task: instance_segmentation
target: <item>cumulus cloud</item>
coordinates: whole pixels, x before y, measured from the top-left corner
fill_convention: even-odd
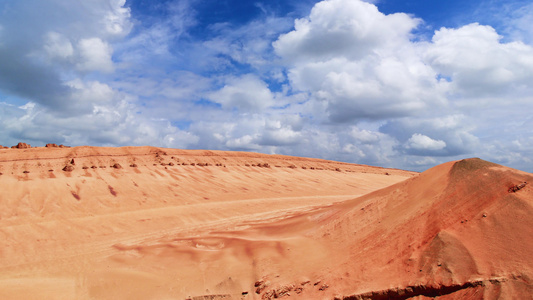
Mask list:
[[[112,47],[107,43],[98,38],[81,39],[77,45],[77,49],[79,53],[80,60],[76,65],[79,70],[84,71],[98,71],[109,72],[113,71],[113,63],[111,58],[113,51]]]
[[[57,32],[51,31],[46,34],[45,37],[44,49],[48,55],[50,60],[60,60],[67,61],[73,57],[74,52],[74,48],[69,39],[63,35]]]
[[[49,113],[37,104],[31,103],[18,107],[0,102],[0,123],[4,129],[0,137],[9,145],[15,144],[22,139],[38,145],[50,142],[72,145],[100,145],[104,146],[149,145],[155,145],[174,148],[187,148],[197,143],[199,138],[193,134],[170,125],[170,121],[158,119],[139,118],[136,113],[136,107],[120,95],[117,95],[118,100],[104,105],[94,105],[91,113],[75,116],[69,116],[57,117]]]
[[[0,5],[0,22],[2,29],[2,42],[0,46],[0,94],[9,95],[0,112],[5,131],[4,139],[11,141],[21,139],[32,141],[80,144],[101,144],[116,145],[134,143],[131,136],[142,121],[132,117],[135,113],[135,107],[127,100],[102,79],[97,79],[102,72],[106,73],[113,72],[115,68],[112,58],[113,50],[111,43],[123,38],[131,31],[130,11],[125,5],[125,0],[97,0],[86,3],[59,0],[55,1],[40,1],[29,0]]]
[[[450,115],[450,116],[431,118],[432,119],[420,118],[407,118],[390,121],[381,127],[380,131],[393,137],[406,146],[398,149],[406,154],[420,156],[454,156],[471,153],[479,146],[479,140],[473,133],[476,127],[465,116],[459,115]]]
[[[381,119],[411,115],[425,109],[430,105],[441,105],[446,102],[440,83],[436,78],[436,72],[419,58],[420,50],[411,40],[411,31],[417,27],[420,21],[405,14],[384,15],[372,4],[360,1],[338,0],[328,0],[316,4],[308,18],[295,20],[295,30],[281,36],[274,44],[275,51],[290,66],[288,74],[293,90],[310,92],[313,101],[322,102],[332,122],[346,122],[367,119]]]
[[[425,164],[441,162],[444,157],[452,158],[475,153],[482,144],[489,145],[490,141],[477,136],[488,136],[483,130],[492,127],[491,122],[483,116],[483,112],[498,119],[504,110],[521,120],[525,114],[502,108],[510,101],[523,107],[531,107],[526,98],[532,93],[529,83],[533,79],[532,46],[518,40],[509,41],[502,38],[493,27],[473,23],[456,28],[442,28],[436,31],[430,41],[413,41],[413,32],[422,22],[406,14],[384,15],[373,4],[357,1],[327,0],[316,4],[308,17],[296,20],[293,30],[280,36],[273,45],[276,52],[287,66],[287,73],[292,90],[309,94],[309,100],[303,108],[316,120],[338,124],[381,123],[378,132],[353,129],[350,135],[345,135],[343,130],[338,130],[337,151],[357,155],[361,161],[372,149],[366,145],[379,145],[385,152],[379,161],[386,162],[388,158],[417,168]],[[515,13],[527,18],[527,7],[523,7]],[[419,157],[415,160],[401,159],[401,155]],[[379,142],[388,140],[386,145]]]
[[[236,78],[228,78],[225,85],[219,90],[208,95],[208,97],[211,101],[222,104],[223,108],[232,109],[237,109],[242,112],[253,111],[260,111],[274,105],[274,97],[267,85],[254,75],[246,75]]]
[[[476,156],[515,166],[533,166],[528,157],[533,154],[532,108],[533,52],[528,24],[532,14],[531,5],[522,5],[498,19],[507,22],[496,28],[475,23],[437,30],[427,39],[416,34],[423,21],[405,13],[383,15],[373,3],[356,0],[326,0],[316,3],[308,15],[300,15],[295,21],[292,15],[278,16],[261,5],[262,15],[244,24],[216,23],[198,29],[208,35],[196,36],[200,21],[194,0],[173,0],[147,6],[146,15],[134,15],[124,0],[66,1],[22,0],[0,5],[0,66],[0,139],[11,145],[22,139],[38,143],[52,142],[75,145],[150,145],[170,147],[245,150],[313,157],[385,166],[420,170],[442,162],[467,156]]]
[[[286,148],[297,147],[306,141],[307,135],[302,126],[302,118],[296,115],[273,115],[252,113],[248,113],[243,116],[229,114],[223,111],[221,111],[222,117],[220,120],[215,119],[205,120],[192,124],[189,130],[200,138],[197,145],[202,148],[263,151],[269,153],[283,153]]]
[[[403,46],[410,35],[411,30],[419,24],[420,20],[412,18],[403,13],[388,15],[381,14],[375,5],[361,1],[336,0],[318,2],[313,8],[309,17],[295,20],[294,30],[281,36],[274,44],[278,54],[289,61],[295,62],[302,60],[306,62],[310,61],[322,61],[342,57],[352,60],[357,60],[382,50],[387,51],[394,47]]]
[[[79,79],[76,79],[66,83],[69,86],[74,90],[73,96],[77,98],[79,102],[84,103],[88,103],[101,104],[106,102],[110,102],[115,98],[116,92],[107,84],[96,81],[83,82]]]
[[[132,25],[130,21],[130,9],[125,6],[127,0],[109,0],[109,6],[110,10],[105,13],[105,17],[103,22],[105,26],[107,32],[112,35],[122,36],[129,33],[131,29]]]
[[[255,143],[257,137],[249,135],[245,135],[237,138],[232,138],[226,141],[225,146],[229,148],[230,149],[240,151],[244,150],[248,151],[253,150],[259,150],[260,146],[259,145]]]
[[[444,141],[440,140],[435,140],[425,135],[414,133],[409,139],[406,144],[406,148],[408,149],[421,150],[430,150],[428,151],[440,150],[446,147],[446,143]]]
[[[76,93],[66,81],[76,78],[81,79],[88,71],[113,72],[112,49],[109,42],[122,38],[131,31],[130,10],[125,6],[125,0],[97,0],[82,4],[66,0],[48,1],[27,0],[0,4],[0,25],[2,29],[2,43],[0,47],[0,88],[7,93],[11,93],[27,101],[35,102],[41,107],[48,108],[57,112],[82,113],[87,109],[81,104],[81,111],[77,111]]]
[[[285,126],[278,122],[277,126],[269,126],[264,130],[259,139],[259,145],[278,146],[282,146],[295,145],[300,143],[303,138],[301,132],[294,130],[288,126]]]
[[[518,41],[506,43],[501,42],[502,36],[498,35],[494,28],[473,23],[456,29],[443,28],[435,32],[431,43],[425,53],[425,60],[440,74],[451,79],[451,92],[471,96],[482,96],[507,93],[515,94],[526,91],[530,92],[529,82],[533,81],[533,47]]]

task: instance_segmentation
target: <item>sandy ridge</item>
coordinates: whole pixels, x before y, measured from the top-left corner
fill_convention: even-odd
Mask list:
[[[0,298],[38,299],[163,299],[403,299],[431,297],[437,299],[524,299],[533,294],[533,188],[525,182],[533,182],[533,174],[518,171],[478,159],[469,159],[445,163],[420,174],[404,171],[312,159],[253,153],[132,147],[114,148],[78,147],[66,149],[32,149],[0,151],[0,262]]]
[[[167,149],[150,147],[126,147],[118,148],[77,147],[69,148],[0,149],[0,271],[0,298],[37,299],[156,299],[163,297],[180,299],[203,292],[213,282],[198,259],[209,261],[218,255],[218,250],[209,250],[211,241],[227,241],[233,250],[243,246],[251,253],[270,253],[270,247],[280,242],[260,234],[254,238],[237,236],[242,229],[258,228],[331,205],[409,178],[416,173],[313,159],[239,152]],[[257,277],[243,274],[252,271],[254,263],[242,256],[243,269],[236,271],[243,284]],[[234,255],[223,250],[221,260],[211,269],[225,268]],[[306,239],[290,238],[294,242],[310,245]],[[122,250],[119,245],[127,245],[139,250]],[[215,239],[209,235],[222,231]]]

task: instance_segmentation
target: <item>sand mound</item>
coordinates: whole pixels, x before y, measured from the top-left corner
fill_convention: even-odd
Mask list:
[[[292,242],[297,249],[307,247],[312,257],[316,243],[307,238],[291,237],[299,225],[308,226],[297,219],[292,221],[291,216],[296,216],[374,191],[409,178],[416,173],[314,159],[252,153],[134,147],[114,148],[78,147],[71,148],[50,146],[39,148],[1,149],[0,157],[0,299],[182,299],[196,296],[239,295],[248,290],[248,298],[260,297],[251,290],[258,276],[275,261],[286,267],[290,264],[276,247]],[[268,226],[277,220],[292,224],[287,241],[279,240],[286,226]],[[250,236],[255,231],[263,231],[262,224],[267,224],[263,232]],[[306,260],[304,256],[296,258],[302,263]],[[273,229],[278,235],[269,235]]]
[[[1,252],[0,298],[37,299],[266,299],[283,298],[306,299],[425,299],[522,299],[533,294],[533,190],[530,185],[532,175],[478,159],[468,159],[439,165],[421,174],[313,159],[234,152],[187,151],[146,147],[102,148],[85,147],[67,148],[0,150],[0,182],[2,186],[0,214]]]
[[[509,192],[509,187],[532,180],[532,175],[478,159],[469,159],[438,166],[404,182],[324,210],[317,215],[318,228],[307,235],[336,250],[329,257],[335,261],[324,262],[323,269],[314,276],[329,284],[329,296],[341,299],[407,299],[413,297],[441,297],[448,299],[522,299],[533,294],[533,232],[533,190],[527,185],[516,192]],[[316,291],[307,297],[319,297]]]

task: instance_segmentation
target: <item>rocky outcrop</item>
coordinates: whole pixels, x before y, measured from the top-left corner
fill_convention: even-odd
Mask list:
[[[31,145],[24,143],[20,142],[16,145],[11,147],[11,148],[16,149],[24,149],[31,148]]]
[[[71,172],[75,169],[74,168],[72,165],[69,165],[65,166],[62,170],[66,172]]]
[[[54,143],[49,143],[44,147],[49,148],[70,148],[70,146],[58,145]]]
[[[514,193],[520,190],[526,186],[527,184],[527,182],[524,182],[513,186],[508,189],[509,194],[510,193]]]
[[[375,291],[342,297],[338,296],[333,299],[337,300],[404,300],[416,297],[424,297],[435,298],[448,295],[452,295],[463,290],[474,289],[479,287],[483,288],[490,285],[500,285],[508,280],[505,278],[491,278],[486,280],[476,280],[470,281],[460,284],[438,285],[420,285],[408,286],[404,288],[393,288],[385,290]],[[458,299],[457,297],[452,299]]]

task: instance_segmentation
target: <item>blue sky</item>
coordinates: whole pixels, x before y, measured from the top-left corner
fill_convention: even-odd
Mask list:
[[[533,86],[533,4],[523,0],[428,1],[356,0],[297,1],[131,0],[94,0],[81,2],[66,0],[0,0],[0,145],[14,145],[20,140],[39,147],[47,143],[106,146],[147,145],[176,148],[250,151],[312,157],[421,171],[442,162],[469,157],[478,157],[523,170],[533,172]]]

